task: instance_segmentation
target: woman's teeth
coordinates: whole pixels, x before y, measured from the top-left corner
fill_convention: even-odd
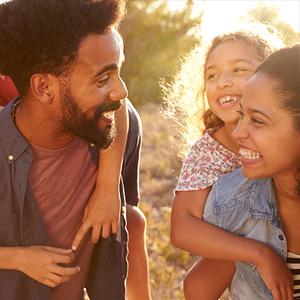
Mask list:
[[[239,101],[239,97],[237,96],[223,96],[225,97],[221,97],[219,98],[219,102],[222,106],[224,103],[233,102],[231,101],[237,102]]]
[[[243,159],[244,158],[250,160],[256,160],[260,159],[260,154],[257,152],[255,152],[251,150],[243,148],[240,148],[239,153]]]

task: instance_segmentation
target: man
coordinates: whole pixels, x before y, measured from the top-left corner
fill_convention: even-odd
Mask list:
[[[126,272],[124,226],[117,236],[101,241],[95,248],[87,237],[75,253],[69,248],[88,199],[94,188],[97,172],[98,147],[107,149],[114,139],[114,111],[119,109],[128,93],[119,74],[123,59],[123,51],[119,35],[115,29],[123,14],[125,4],[120,0],[87,1],[83,0],[15,0],[0,7],[0,44],[5,46],[0,49],[0,73],[11,75],[18,88],[21,98],[7,105],[0,117],[0,167],[2,174],[0,189],[0,299],[73,299],[81,300],[83,287],[87,287],[90,298],[110,300],[124,299],[124,281]]]

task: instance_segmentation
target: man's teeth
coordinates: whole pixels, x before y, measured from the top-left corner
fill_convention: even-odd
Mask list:
[[[249,160],[258,160],[260,158],[260,154],[258,152],[254,152],[254,151],[248,149],[240,148],[239,153],[241,156],[242,157]]]
[[[104,117],[109,118],[113,118],[114,115],[114,111],[106,111],[108,112],[104,112],[103,115]]]
[[[228,102],[235,101],[235,102],[239,101],[239,97],[237,96],[223,96],[225,97],[220,97],[219,100],[219,102],[221,105]]]

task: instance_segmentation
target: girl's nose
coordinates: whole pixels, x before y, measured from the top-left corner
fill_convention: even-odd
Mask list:
[[[232,87],[233,83],[231,76],[228,74],[221,74],[218,79],[218,86],[221,88]]]

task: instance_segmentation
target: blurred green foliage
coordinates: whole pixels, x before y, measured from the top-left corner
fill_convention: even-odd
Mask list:
[[[178,65],[178,61],[179,57],[187,53],[195,44],[197,41],[192,29],[201,24],[201,17],[191,18],[192,8],[192,1],[187,1],[183,10],[179,11],[173,11],[169,9],[166,0],[129,0],[127,4],[127,15],[120,29],[125,45],[126,62],[122,70],[122,76],[128,86],[129,96],[135,105],[139,105],[147,103],[161,103],[161,92],[159,86],[159,81],[162,77],[171,79]]]
[[[282,21],[280,18],[278,8],[263,4],[260,4],[256,6],[256,7],[249,11],[246,17],[248,19],[256,20],[273,25],[281,33],[286,44],[287,45],[292,45],[300,42],[300,33],[295,32],[293,28],[287,23]]]

